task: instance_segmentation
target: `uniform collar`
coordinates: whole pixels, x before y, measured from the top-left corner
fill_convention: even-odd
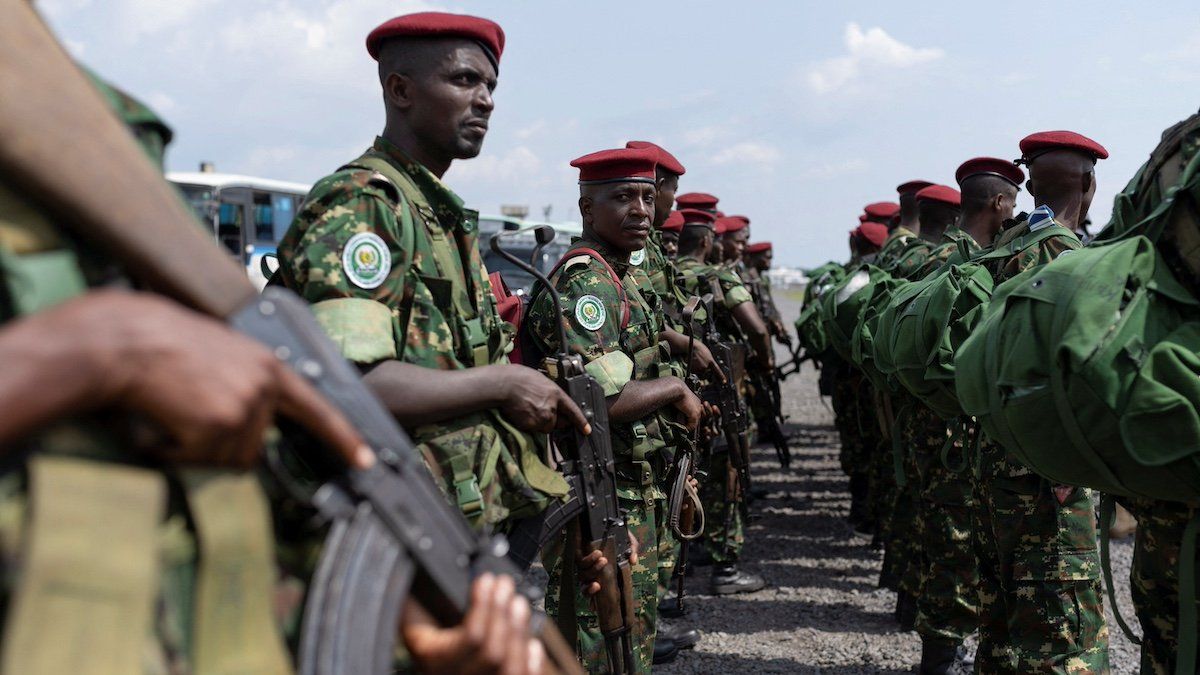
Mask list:
[[[597,239],[592,239],[580,236],[572,237],[572,246],[581,245],[594,250],[601,254],[609,264],[620,277],[624,278],[628,272],[630,267],[629,263],[619,261],[615,249],[611,246]]]
[[[382,137],[377,137],[373,146],[374,150],[383,154],[407,174],[430,203],[435,213],[441,214],[447,211],[461,218],[465,209],[463,200],[424,166],[412,159],[394,144]]]

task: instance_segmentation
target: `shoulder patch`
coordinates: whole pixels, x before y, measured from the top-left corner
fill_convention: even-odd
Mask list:
[[[391,268],[390,251],[383,239],[373,232],[360,232],[349,239],[344,246],[342,252],[342,266],[348,280],[361,288],[369,290],[379,287],[386,278]]]
[[[594,331],[603,326],[606,319],[606,310],[600,299],[593,295],[588,294],[580,297],[577,301],[575,307],[575,319],[584,329]]]
[[[646,255],[646,249],[643,248],[631,253],[629,259],[629,264],[635,266],[640,266],[644,262]]]

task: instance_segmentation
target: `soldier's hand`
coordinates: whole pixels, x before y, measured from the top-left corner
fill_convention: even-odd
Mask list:
[[[706,345],[699,341],[694,341],[692,351],[692,357],[690,365],[692,372],[697,373],[707,373],[710,379],[716,383],[724,383],[726,379],[719,365]]]
[[[603,569],[610,563],[600,550],[595,550],[584,556],[576,558],[576,572],[581,590],[586,596],[592,596],[598,594],[602,589],[601,581]]]
[[[111,405],[143,415],[166,431],[177,446],[164,454],[169,461],[240,467],[252,467],[262,453],[264,433],[279,413],[299,422],[355,466],[365,469],[375,458],[348,422],[308,384],[279,361],[262,345],[213,320],[152,294],[100,290],[78,301],[88,304],[77,337],[88,344],[104,375],[96,385],[94,405]]]
[[[410,601],[405,609],[400,629],[401,636],[420,672],[433,673],[497,674],[506,675],[536,675],[544,672],[547,660],[541,644],[531,636],[529,627],[531,611],[528,601],[516,592],[513,580],[506,575],[498,576],[486,573],[473,582],[469,610],[460,625],[448,628],[440,627],[419,604]]]
[[[694,431],[698,426],[705,411],[703,403],[685,384],[683,394],[673,404],[676,410],[680,413],[683,418],[683,423],[689,431]]]
[[[488,367],[496,370],[496,379],[503,401],[500,407],[504,416],[520,429],[530,432],[547,433],[558,427],[573,425],[585,434],[590,434],[591,427],[581,410],[562,390],[557,384],[538,371],[521,365],[497,365]]]

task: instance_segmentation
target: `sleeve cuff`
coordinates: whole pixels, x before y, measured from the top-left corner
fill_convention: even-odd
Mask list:
[[[585,367],[585,371],[597,380],[606,398],[618,394],[632,378],[634,367],[633,361],[624,353],[620,351],[611,351],[589,362]]]
[[[381,360],[398,358],[394,336],[391,311],[384,304],[364,298],[337,298],[312,304],[311,308],[318,322],[347,359],[357,363],[370,364]]]

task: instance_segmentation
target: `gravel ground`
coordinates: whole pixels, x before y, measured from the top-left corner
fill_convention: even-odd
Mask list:
[[[707,594],[709,567],[702,567],[687,581],[688,615],[681,621],[700,629],[705,636],[695,650],[683,653],[674,663],[655,669],[663,673],[809,673],[842,674],[915,672],[921,646],[915,633],[900,633],[892,617],[895,594],[876,588],[881,556],[850,532],[845,520],[849,505],[846,478],[837,463],[838,440],[828,402],[818,397],[815,371],[809,367],[784,382],[783,393],[793,451],[793,469],[781,472],[771,447],[755,448],[752,468],[755,485],[769,488],[769,496],[755,505],[743,558],[747,569],[765,575],[769,587],[756,593],[718,597]],[[1127,540],[1112,543],[1113,569],[1123,615],[1138,631],[1129,598],[1128,574],[1132,545]],[[1114,673],[1136,673],[1138,652],[1110,618],[1110,654]],[[797,304],[781,297],[780,308],[786,318],[798,314]]]

